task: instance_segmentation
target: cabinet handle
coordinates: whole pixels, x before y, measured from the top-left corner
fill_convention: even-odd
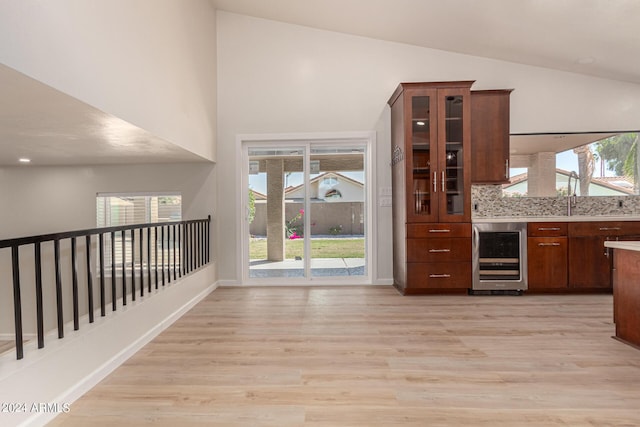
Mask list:
[[[508,179],[509,177],[509,161],[508,157],[505,161],[505,179]]]
[[[538,243],[539,248],[540,247],[549,246],[560,246],[560,243],[554,242],[552,243]]]
[[[561,229],[558,227],[542,227],[538,228],[538,231],[558,231]]]
[[[433,192],[436,193],[437,191],[437,171],[434,171],[433,176]]]
[[[449,249],[430,249],[429,252],[432,253],[447,253],[452,251]]]
[[[431,229],[430,228],[429,233],[448,233],[451,231],[448,229]]]
[[[614,231],[621,230],[621,227],[600,227],[599,230],[602,231]]]
[[[431,274],[430,273],[429,278],[449,278],[452,277],[448,274]]]
[[[443,194],[446,190],[445,184],[446,186],[445,177],[445,173],[443,170],[441,173],[441,184]]]

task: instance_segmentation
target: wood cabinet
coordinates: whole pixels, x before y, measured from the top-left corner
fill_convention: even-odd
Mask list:
[[[611,272],[612,268],[612,259],[610,250],[604,247],[604,242],[608,240],[640,240],[640,221],[604,221],[602,222],[583,222],[569,223],[568,230],[569,242],[568,259],[569,267],[568,284],[570,288],[581,289],[593,289],[612,290]]]
[[[419,224],[407,224],[406,286],[402,291],[407,294],[461,290],[465,290],[470,287],[472,254],[471,247],[471,224],[449,223],[423,223]]]
[[[470,89],[472,81],[424,83],[401,83],[389,101],[391,111],[394,253],[394,284],[403,293],[424,293],[436,290],[465,290],[471,286],[470,161]]]
[[[470,87],[473,82],[447,82],[443,83],[402,83],[389,100],[392,114],[393,180],[393,191],[403,202],[405,212],[402,216],[405,222],[470,222],[470,174],[468,170],[470,162],[469,142],[470,138]]]
[[[512,89],[471,91],[471,149],[472,157],[471,182],[482,184],[499,184],[509,182],[509,153],[510,95]]]
[[[567,223],[528,223],[527,255],[528,269],[528,289],[533,292],[537,291],[566,290],[568,285],[568,250]]]
[[[616,337],[621,340],[630,344],[639,349],[640,347],[640,251],[616,248],[612,250],[614,255],[613,284],[614,319],[616,330]]]

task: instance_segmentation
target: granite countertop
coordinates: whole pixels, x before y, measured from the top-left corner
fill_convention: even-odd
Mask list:
[[[633,251],[640,251],[640,241],[605,241],[604,244],[605,247],[616,249],[621,249]]]
[[[575,215],[570,216],[541,216],[537,217],[533,216],[529,217],[522,216],[518,217],[490,217],[472,218],[472,223],[495,223],[518,222],[584,222],[607,221],[640,221],[640,217],[628,215],[624,216],[597,216]]]

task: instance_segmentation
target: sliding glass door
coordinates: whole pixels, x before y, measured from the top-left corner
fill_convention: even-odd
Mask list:
[[[245,277],[251,281],[277,282],[282,281],[349,282],[366,276],[367,205],[366,160],[366,144],[330,145],[323,143],[307,143],[298,145],[270,144],[255,144],[244,147],[247,175],[245,252],[248,258]]]

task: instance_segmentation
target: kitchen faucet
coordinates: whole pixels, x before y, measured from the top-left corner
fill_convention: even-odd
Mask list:
[[[571,171],[569,175],[568,182],[567,205],[567,216],[572,216],[572,208],[576,207],[577,201],[576,190],[576,186],[578,182],[579,178],[575,171]],[[572,177],[574,180],[573,192],[572,190],[571,183]]]

